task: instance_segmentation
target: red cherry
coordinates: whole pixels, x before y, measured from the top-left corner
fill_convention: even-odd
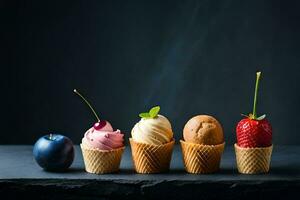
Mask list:
[[[245,148],[263,147],[267,147],[272,145],[272,129],[271,125],[266,119],[260,120],[246,118],[241,120],[238,124],[236,128],[236,133],[238,146]]]
[[[95,130],[99,130],[104,127],[107,123],[105,120],[101,120],[103,121],[100,121],[94,124],[94,126],[93,126]]]

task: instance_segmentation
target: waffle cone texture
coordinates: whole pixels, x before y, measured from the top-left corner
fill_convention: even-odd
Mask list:
[[[82,144],[80,144],[83,156],[83,158],[85,166],[85,170],[90,173],[99,174],[111,173],[119,171],[120,162],[122,157],[123,152],[125,148],[126,147],[117,148],[119,149],[109,150],[104,150],[92,149],[87,147]]]
[[[221,158],[223,151],[224,151],[225,143],[224,143],[217,145],[205,145],[186,142],[182,140],[180,140],[183,156],[183,160],[186,171],[189,173],[199,174],[212,173],[219,170]]]
[[[134,167],[137,173],[149,174],[152,173],[159,173],[163,172],[168,171],[170,167],[170,163],[175,142],[174,138],[171,142],[161,145],[152,145],[141,143],[136,142],[131,138],[129,138],[132,152],[132,156]]]
[[[235,147],[236,159],[237,167],[239,172],[245,174],[253,174],[266,173],[269,171],[270,165],[271,157],[273,146],[272,144],[270,147],[254,148],[244,148],[240,147],[236,144],[233,146]]]

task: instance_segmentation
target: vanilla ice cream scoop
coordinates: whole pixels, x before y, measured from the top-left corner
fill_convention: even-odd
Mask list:
[[[173,134],[171,124],[167,118],[162,115],[158,115],[154,118],[141,118],[141,120],[137,123],[135,125],[132,130],[131,135],[132,133],[132,139],[136,142],[138,142],[153,145],[161,145],[167,143],[171,141],[173,137]]]
[[[199,115],[190,119],[186,124],[183,131],[183,136],[185,141],[187,142],[206,145],[215,145],[220,144],[224,142],[223,130],[221,125],[214,117],[206,115]]]

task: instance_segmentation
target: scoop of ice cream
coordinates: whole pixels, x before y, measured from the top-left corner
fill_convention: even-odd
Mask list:
[[[119,148],[125,145],[123,145],[124,138],[123,140],[124,135],[122,134],[120,130],[113,131],[113,129],[110,123],[108,121],[105,126],[97,130],[93,127],[88,130],[85,134],[83,139],[82,140],[82,144],[90,148],[93,148],[101,150],[110,150]]]
[[[149,144],[154,145],[161,145],[169,142],[172,140],[173,136],[172,128],[170,123],[168,119],[162,115],[158,115],[154,118],[143,118],[137,123],[135,125],[132,130],[131,135],[132,133],[132,139],[137,142]]]
[[[215,145],[220,144],[224,142],[223,130],[221,125],[216,119],[211,116],[205,115],[199,115],[190,119],[186,124],[183,131],[183,136],[185,141],[187,142],[199,144],[210,145]]]

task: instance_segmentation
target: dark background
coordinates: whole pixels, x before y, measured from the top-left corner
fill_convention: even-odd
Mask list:
[[[168,117],[172,124],[177,140],[181,138],[183,126],[188,119],[197,114],[207,114],[215,116],[223,125],[227,144],[235,143],[235,126],[241,118],[240,113],[248,113],[252,111],[252,105],[256,70],[262,70],[262,77],[257,111],[261,114],[266,113],[273,126],[273,144],[300,144],[299,128],[300,118],[299,92],[300,42],[300,1],[273,0],[241,1],[237,0],[161,1],[106,1],[1,1],[1,49],[1,133],[0,144],[33,144],[37,138],[47,133],[56,132],[66,134],[78,145],[84,133],[95,121],[92,114],[78,97],[74,95],[73,88],[77,88],[88,97],[98,112],[101,118],[109,120],[115,128],[121,129],[128,137],[133,126],[139,119],[138,114],[155,105],[160,105],[162,114]]]

